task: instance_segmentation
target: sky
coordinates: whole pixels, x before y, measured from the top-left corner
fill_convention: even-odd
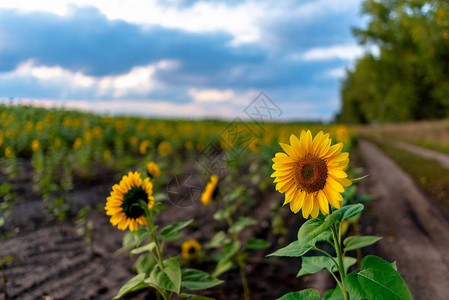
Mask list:
[[[330,121],[340,108],[340,85],[346,70],[367,50],[358,45],[351,33],[351,27],[361,27],[367,21],[360,14],[362,0],[265,0],[164,0],[39,0],[1,0],[0,5],[0,100],[13,99],[17,102],[46,106],[61,106],[103,113],[188,118],[224,118],[245,117],[245,110],[262,91],[281,111],[279,117],[283,119]]]

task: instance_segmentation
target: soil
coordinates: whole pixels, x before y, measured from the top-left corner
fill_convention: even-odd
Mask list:
[[[21,231],[1,244],[2,255],[11,255],[15,261],[6,265],[6,275],[8,279],[8,292],[10,299],[44,299],[111,299],[122,285],[135,275],[132,266],[136,258],[130,258],[128,253],[118,255],[114,252],[121,247],[124,233],[111,225],[103,210],[93,210],[91,218],[94,224],[93,244],[85,246],[84,238],[77,233],[79,227],[73,219],[65,222],[50,222],[43,211],[40,198],[30,191],[32,176],[25,174],[13,183],[22,186],[14,216],[8,220],[7,228],[18,226]],[[274,245],[266,250],[251,252],[251,262],[246,266],[246,270],[251,299],[275,299],[286,293],[306,288],[317,288],[322,294],[333,285],[332,278],[324,271],[311,276],[295,278],[301,264],[298,258],[265,258],[266,255],[296,239],[296,234],[301,224],[302,218],[291,213],[287,207],[283,208],[282,214],[285,225],[289,230],[285,237],[274,236],[269,229],[271,217],[271,205],[273,201],[281,202],[281,195],[272,189],[267,192],[260,193],[255,197],[257,201],[248,214],[257,220],[258,224],[247,228],[241,235],[243,240],[249,237],[265,238]],[[204,244],[225,225],[214,220],[212,216],[219,207],[219,202],[204,206],[198,201],[184,208],[167,202],[167,208],[155,221],[160,228],[170,223],[195,218],[194,226],[185,229],[185,237],[168,245],[166,252],[170,255],[180,255],[181,242],[194,237]],[[95,174],[87,180],[77,179],[74,191],[70,196],[71,211],[75,212],[86,204],[96,207],[104,204],[113,184],[117,182],[117,176],[109,170],[96,169]],[[201,295],[222,299],[243,299],[243,291],[238,270],[232,270],[219,277],[226,282],[210,290],[202,291]],[[157,299],[151,290],[145,290],[125,296],[125,299]],[[188,267],[195,267],[210,272],[215,268],[212,263],[197,265],[191,263]]]
[[[369,203],[367,213],[365,217],[365,232],[367,227],[371,233],[385,237],[375,246],[374,253],[390,261],[396,261],[399,270],[409,287],[415,299],[446,299],[449,294],[449,213],[424,193],[414,181],[389,158],[384,155],[378,148],[368,141],[362,140],[359,147],[362,154],[366,171],[370,176],[360,182],[358,187],[360,193],[376,195],[376,199]]]

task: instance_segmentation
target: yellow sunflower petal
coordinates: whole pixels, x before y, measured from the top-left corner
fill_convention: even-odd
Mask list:
[[[317,198],[319,205],[319,206],[321,210],[324,215],[329,214],[329,204],[325,195],[323,191],[321,189],[317,194]]]
[[[311,213],[312,218],[316,218],[319,214],[319,205],[318,201],[314,196],[313,203],[313,207]]]
[[[294,151],[293,150],[290,145],[283,143],[279,143],[279,144],[282,148],[289,156],[289,157],[294,158],[296,158],[297,157]]]

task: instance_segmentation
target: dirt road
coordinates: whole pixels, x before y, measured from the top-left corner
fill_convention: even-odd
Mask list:
[[[375,233],[384,236],[377,246],[380,255],[390,261],[397,261],[398,268],[408,285],[415,299],[447,299],[449,292],[449,225],[448,214],[434,201],[428,198],[409,176],[396,165],[391,159],[387,157],[375,146],[368,141],[362,140],[360,146],[367,172],[370,176],[359,184],[360,192],[372,194],[378,197],[369,204],[369,216],[375,228]]]

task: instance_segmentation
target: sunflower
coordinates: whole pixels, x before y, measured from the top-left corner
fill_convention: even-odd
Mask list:
[[[162,141],[157,147],[157,149],[158,153],[162,156],[167,156],[171,154],[173,150],[173,149],[172,145],[168,142],[166,141]]]
[[[206,186],[204,191],[201,196],[201,201],[203,204],[205,206],[211,203],[213,199],[212,198],[218,182],[218,178],[216,175],[212,175],[210,178],[210,182],[208,182]]]
[[[106,214],[111,216],[110,221],[112,225],[117,226],[119,230],[125,230],[129,227],[130,232],[138,230],[138,225],[146,225],[147,223],[144,213],[144,209],[133,204],[138,204],[140,200],[146,201],[150,210],[154,204],[154,198],[152,195],[152,190],[153,186],[148,177],[142,180],[140,172],[129,172],[128,175],[123,176],[123,177],[119,184],[114,185],[110,197],[107,198],[107,202],[105,206]]]
[[[199,254],[202,248],[198,241],[194,239],[192,239],[184,242],[183,241],[182,248],[182,257],[186,259],[192,259],[196,258]]]
[[[299,140],[293,133],[290,137],[290,145],[282,143],[280,145],[286,153],[276,153],[273,166],[274,172],[270,177],[275,177],[276,189],[282,193],[285,193],[285,200],[284,205],[290,202],[290,209],[295,213],[302,209],[303,218],[308,218],[309,214],[315,219],[318,215],[320,210],[324,215],[329,214],[329,204],[336,208],[341,208],[341,202],[344,199],[340,193],[344,192],[344,187],[349,187],[352,183],[347,177],[345,170],[349,162],[349,153],[342,153],[343,143],[339,143],[331,146],[331,140],[328,134],[324,134],[321,130],[312,141],[312,135],[310,131],[302,131]]]
[[[151,161],[146,164],[146,166],[147,172],[150,177],[156,178],[160,176],[161,172],[159,166],[153,161]]]
[[[37,152],[40,148],[40,144],[39,140],[36,140],[36,139],[32,141],[32,145],[31,145],[33,152]]]

